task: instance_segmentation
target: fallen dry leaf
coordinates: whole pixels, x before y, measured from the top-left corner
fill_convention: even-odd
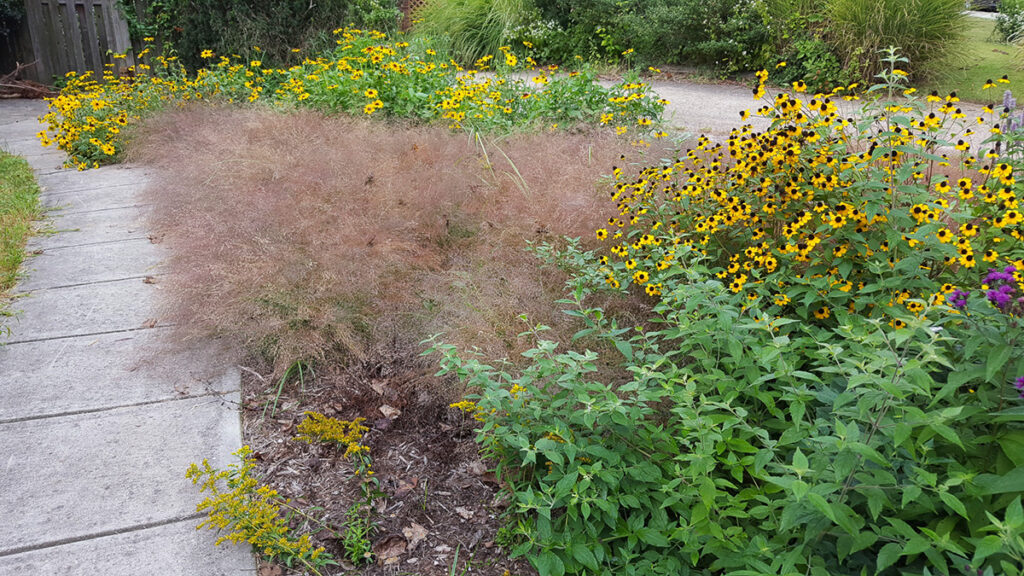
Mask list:
[[[155,284],[157,283],[157,279],[155,277],[151,276],[147,276],[141,281],[146,284]]]
[[[400,555],[405,553],[407,548],[407,543],[405,539],[400,536],[391,535],[376,543],[373,547],[374,553],[380,563],[385,565],[394,563]]]
[[[152,318],[147,320],[142,324],[142,328],[149,329],[154,328],[157,324],[158,320],[154,318]]]
[[[398,486],[395,492],[395,496],[402,496],[410,492],[417,486],[418,482],[418,477],[414,477],[409,481],[399,479]]]
[[[370,383],[370,387],[379,395],[383,395],[385,391],[385,386],[381,380],[372,380]]]
[[[278,565],[274,564],[270,564],[268,565],[264,565],[259,568],[258,573],[259,576],[282,576],[283,572],[282,568]]]
[[[390,419],[394,419],[401,415],[401,411],[398,409],[389,405],[385,404],[380,407],[379,410],[384,416]]]
[[[468,520],[473,517],[474,513],[473,511],[468,509],[464,507],[456,507],[455,510],[458,515],[464,519]]]
[[[408,550],[411,552],[415,550],[418,546],[426,537],[430,533],[427,529],[413,521],[410,526],[403,529],[403,533],[408,542]]]
[[[486,467],[481,460],[476,460],[468,464],[467,468],[468,472],[476,476],[483,476],[487,471]]]

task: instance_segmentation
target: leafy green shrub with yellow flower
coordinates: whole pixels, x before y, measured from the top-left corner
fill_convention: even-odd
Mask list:
[[[491,131],[504,130],[571,128],[583,124],[608,124],[621,134],[665,136],[663,132],[653,132],[667,101],[655,99],[648,85],[632,77],[608,89],[595,83],[596,74],[587,67],[562,73],[557,67],[538,68],[530,58],[521,60],[509,46],[502,47],[500,55],[481,58],[473,69],[464,69],[426,40],[392,40],[380,32],[338,28],[334,50],[288,68],[267,67],[258,58],[245,62],[207,50],[200,55],[211,64],[189,75],[174,58],[158,57],[152,70],[146,64],[130,68],[127,75],[117,77],[110,71],[97,80],[89,75],[69,76],[66,87],[50,103],[50,112],[43,118],[50,128],[39,135],[45,144],[54,143],[69,154],[70,162],[83,169],[117,161],[126,144],[125,129],[159,108],[201,100],[241,103],[256,102],[284,108],[307,107],[327,112],[414,119],[426,122],[442,122],[454,129]]]
[[[1020,137],[1001,134],[999,110],[981,118],[967,118],[953,94],[919,97],[902,85],[901,57],[889,51],[886,70],[858,114],[841,115],[837,103],[843,91],[801,99],[779,93],[755,113],[770,120],[770,128],[737,127],[723,144],[701,137],[693,148],[656,166],[615,168],[608,225],[596,234],[608,247],[585,253],[577,242],[538,250],[573,274],[567,310],[585,324],[574,340],[605,352],[579,351],[543,339],[542,325],[524,334],[537,342],[522,370],[494,367],[438,342],[442,372],[456,375],[474,391],[463,408],[482,421],[478,439],[511,493],[510,522],[515,554],[528,556],[541,574],[787,574],[1023,574],[1024,570],[1024,330],[1024,253]],[[602,309],[587,307],[587,296],[599,290],[643,291],[652,301],[647,325],[623,328]],[[608,374],[608,362],[621,362],[621,372]]]

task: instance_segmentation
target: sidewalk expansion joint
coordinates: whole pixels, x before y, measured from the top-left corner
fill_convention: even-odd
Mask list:
[[[159,272],[155,272],[151,274],[137,275],[114,279],[98,280],[87,282],[37,288],[26,292],[16,292],[11,295],[15,297],[27,297],[36,292],[73,288],[87,286],[120,282],[124,282],[136,280],[143,280],[150,277],[155,278],[165,276],[167,273]]]
[[[30,552],[52,548],[70,544],[92,540],[155,528],[188,521],[193,521],[205,517],[205,513],[196,512],[191,514],[179,516],[173,518],[103,531],[81,536],[72,537],[36,544],[18,547],[0,551],[0,558]]]
[[[166,328],[176,326],[172,323],[166,324],[157,324],[151,327],[142,327],[77,334],[73,334],[35,338],[5,342],[0,344],[0,346],[11,346],[16,345],[67,339],[125,333],[162,328]]]
[[[28,416],[4,419],[0,419],[0,425],[4,425],[50,419],[99,413],[129,408],[141,407],[203,398],[215,396],[223,396],[239,392],[239,388],[222,391],[209,391],[199,394],[185,394],[174,397],[110,406],[68,411],[59,413]]]
[[[87,214],[116,210],[122,210],[130,208],[144,208],[153,206],[153,203],[138,203],[136,204],[126,204],[108,207],[83,210],[77,210],[64,212],[60,212],[60,214],[52,214],[51,216],[56,217],[68,215]],[[55,212],[63,209],[59,207],[47,209],[51,212]]]
[[[149,182],[129,182],[129,183],[110,185],[92,185],[75,188],[70,188],[51,191],[49,186],[41,183],[42,193],[43,196],[59,196],[77,193],[100,192],[118,188],[144,185]]]
[[[150,241],[148,237],[133,237],[131,238],[125,238],[99,241],[76,244],[69,244],[43,248],[41,249],[44,254],[49,252],[66,249],[88,247],[114,244],[145,241]],[[60,234],[82,231],[79,229],[73,229],[69,230],[59,230],[55,233]]]

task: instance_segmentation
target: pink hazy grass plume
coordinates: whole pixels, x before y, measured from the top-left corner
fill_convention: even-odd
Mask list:
[[[316,113],[197,106],[160,115],[138,131],[131,158],[158,169],[147,194],[153,205],[154,227],[170,250],[164,317],[174,322],[183,336],[219,335],[240,349],[261,353],[280,375],[294,360],[320,359],[333,354],[359,357],[382,342],[413,347],[430,334],[445,332],[444,339],[461,347],[478,347],[490,356],[515,356],[526,344],[516,337],[525,327],[518,316],[556,327],[551,337],[568,339],[575,330],[554,300],[561,298],[565,276],[525,251],[527,241],[557,241],[563,235],[584,237],[584,245],[595,246],[594,232],[617,212],[600,177],[637,154],[620,140],[595,133],[517,135],[494,143],[436,128],[326,116]],[[621,299],[602,302],[627,311],[640,304],[638,300]]]

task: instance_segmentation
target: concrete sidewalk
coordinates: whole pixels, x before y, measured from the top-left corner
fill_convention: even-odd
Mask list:
[[[16,289],[15,316],[0,321],[11,333],[0,335],[0,446],[0,576],[72,575],[203,576],[254,574],[255,566],[249,550],[230,546],[214,547],[215,534],[196,530],[198,491],[184,476],[188,464],[207,458],[217,467],[231,463],[230,453],[240,447],[239,376],[233,367],[217,366],[203,350],[170,346],[168,329],[156,310],[164,250],[148,239],[141,191],[148,178],[144,168],[129,166],[109,167],[83,172],[62,169],[64,153],[41,147],[35,135],[42,128],[36,119],[46,110],[41,101],[0,100],[0,147],[28,159],[36,173],[55,233],[36,236],[28,248],[36,254],[23,264],[24,277]]]

